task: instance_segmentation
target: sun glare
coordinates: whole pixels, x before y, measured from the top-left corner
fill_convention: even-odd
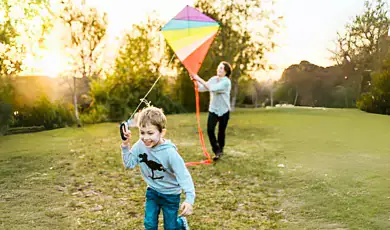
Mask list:
[[[66,58],[62,57],[60,54],[51,52],[50,51],[46,51],[42,53],[40,57],[35,57],[31,55],[28,55],[25,60],[25,64],[31,68],[27,69],[26,70],[22,75],[31,75],[31,74],[35,75],[46,76],[52,78],[58,77],[59,76],[65,71],[67,67]]]
[[[58,55],[49,53],[41,60],[40,64],[42,67],[42,75],[44,75],[52,78],[57,77],[65,70],[66,63],[64,63],[64,59],[63,59]]]

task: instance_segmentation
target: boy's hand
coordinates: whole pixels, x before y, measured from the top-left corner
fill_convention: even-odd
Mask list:
[[[180,208],[180,210],[182,210],[181,214],[179,215],[182,216],[191,215],[193,211],[193,207],[190,203],[184,202],[183,202]]]
[[[131,131],[129,130],[126,131],[125,127],[123,127],[122,130],[124,134],[124,135],[127,139],[123,141],[122,142],[122,146],[128,146],[130,143],[131,135]]]

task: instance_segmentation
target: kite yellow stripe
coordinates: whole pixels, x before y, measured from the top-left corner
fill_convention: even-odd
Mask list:
[[[178,56],[180,60],[184,60],[192,53],[207,41],[217,33],[217,30],[209,35],[202,38],[193,43],[186,46],[181,49],[175,51],[176,55]]]
[[[191,44],[202,38],[203,38],[218,31],[219,26],[215,26],[213,27],[191,28],[180,30],[162,31],[163,34],[167,41],[174,51],[175,51]]]
[[[189,28],[188,28],[177,30],[168,30],[162,31],[163,34],[165,38],[169,41],[172,41],[186,37],[201,34],[208,34],[212,31],[217,31],[219,27],[220,26],[211,26],[207,27]]]

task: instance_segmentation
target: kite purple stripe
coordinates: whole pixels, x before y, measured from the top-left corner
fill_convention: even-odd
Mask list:
[[[205,15],[196,9],[189,6],[186,6],[181,12],[174,17],[174,19],[179,20],[186,20],[197,21],[212,22],[216,22],[213,19]]]

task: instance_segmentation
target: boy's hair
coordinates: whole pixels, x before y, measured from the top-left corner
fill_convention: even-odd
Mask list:
[[[223,61],[220,63],[224,65],[224,69],[226,73],[226,76],[229,77],[230,77],[232,70],[232,69],[231,65],[227,62],[225,61]]]
[[[167,119],[163,112],[163,110],[152,106],[144,109],[140,112],[138,119],[138,126],[139,128],[144,127],[148,124],[150,124],[156,126],[161,133],[162,131],[162,130],[166,128]]]

